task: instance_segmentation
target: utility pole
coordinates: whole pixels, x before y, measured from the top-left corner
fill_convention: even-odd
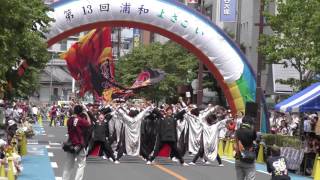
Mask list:
[[[198,77],[198,81],[197,96],[197,105],[199,108],[202,104],[203,100],[203,70],[204,70],[202,61],[199,61]],[[205,10],[204,6],[205,2],[204,0],[201,0],[201,5],[200,10],[202,14],[205,14]]]
[[[236,35],[236,41],[239,47],[240,47],[241,42],[240,38],[241,34],[241,16],[242,0],[238,0],[237,3],[238,1],[237,10],[237,20]]]
[[[118,33],[117,37],[118,41],[117,48],[118,52],[117,50],[117,59],[119,60],[121,55],[120,51],[121,47],[121,29],[119,26],[118,31]]]
[[[261,126],[261,106],[262,98],[263,94],[261,84],[261,72],[263,68],[263,58],[262,54],[258,51],[258,56],[257,69],[256,88],[256,94],[257,112],[257,118],[256,116],[257,121],[256,126],[256,130],[260,130]],[[260,17],[259,24],[255,24],[258,26],[259,26],[259,39],[260,40],[260,37],[263,35],[264,31],[264,26],[265,26],[264,22],[264,18],[263,14],[265,5],[265,0],[260,0]],[[257,44],[261,45],[261,42],[259,41],[259,43]]]
[[[55,54],[55,52],[52,52],[51,61],[48,65],[50,66],[50,91],[49,102],[52,103],[53,99],[53,89],[52,91],[53,85],[53,61]]]

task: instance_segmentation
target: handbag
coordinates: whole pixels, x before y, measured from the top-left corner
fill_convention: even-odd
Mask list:
[[[238,151],[237,154],[238,159],[242,162],[249,163],[254,163],[254,162],[256,158],[256,154],[254,150],[252,149],[254,148],[244,148],[241,144],[241,148],[239,142],[241,143],[242,142],[241,141],[237,139],[236,142]]]
[[[249,149],[246,149],[240,152],[240,161],[247,163],[254,163],[254,162],[256,158],[256,153],[253,151]]]
[[[62,148],[65,152],[69,152],[73,154],[79,154],[82,149],[82,146],[80,145],[73,145],[71,141],[72,140],[67,140],[69,141],[64,142]]]

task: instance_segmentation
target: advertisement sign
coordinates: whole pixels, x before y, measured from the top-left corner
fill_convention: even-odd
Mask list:
[[[225,22],[235,22],[236,20],[236,10],[237,0],[220,0],[220,21]]]
[[[140,30],[138,29],[133,29],[133,47],[135,48],[139,46],[140,44]]]

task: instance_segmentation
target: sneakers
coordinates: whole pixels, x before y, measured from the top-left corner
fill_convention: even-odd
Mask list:
[[[115,164],[119,164],[121,163],[117,160],[113,163]]]
[[[207,161],[203,164],[208,165],[212,164],[210,163],[212,162]]]
[[[102,156],[102,159],[107,160],[105,159],[109,159],[105,156]]]
[[[147,161],[146,165],[151,165],[152,164],[151,161]]]
[[[224,164],[220,164],[217,166],[221,167],[224,167]]]
[[[179,160],[175,157],[174,156],[171,160],[174,162],[178,162]]]
[[[114,161],[110,156],[109,160],[110,162],[114,162]]]
[[[197,165],[193,162],[190,162],[189,165],[195,166]]]
[[[190,165],[186,163],[184,163],[182,164],[181,165],[186,167]]]

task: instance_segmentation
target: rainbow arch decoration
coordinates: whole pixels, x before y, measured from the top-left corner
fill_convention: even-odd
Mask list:
[[[51,23],[49,31],[46,35],[47,41],[49,47],[55,43],[73,34],[99,27],[107,26],[128,27],[137,28],[151,31],[163,35],[180,44],[196,55],[216,78],[226,97],[228,103],[233,113],[240,111],[245,112],[245,103],[249,101],[255,101],[256,93],[256,84],[255,75],[245,56],[233,41],[217,26],[211,21],[196,11],[175,0],[82,0],[61,0],[51,5],[53,10],[48,15],[56,20]]]

